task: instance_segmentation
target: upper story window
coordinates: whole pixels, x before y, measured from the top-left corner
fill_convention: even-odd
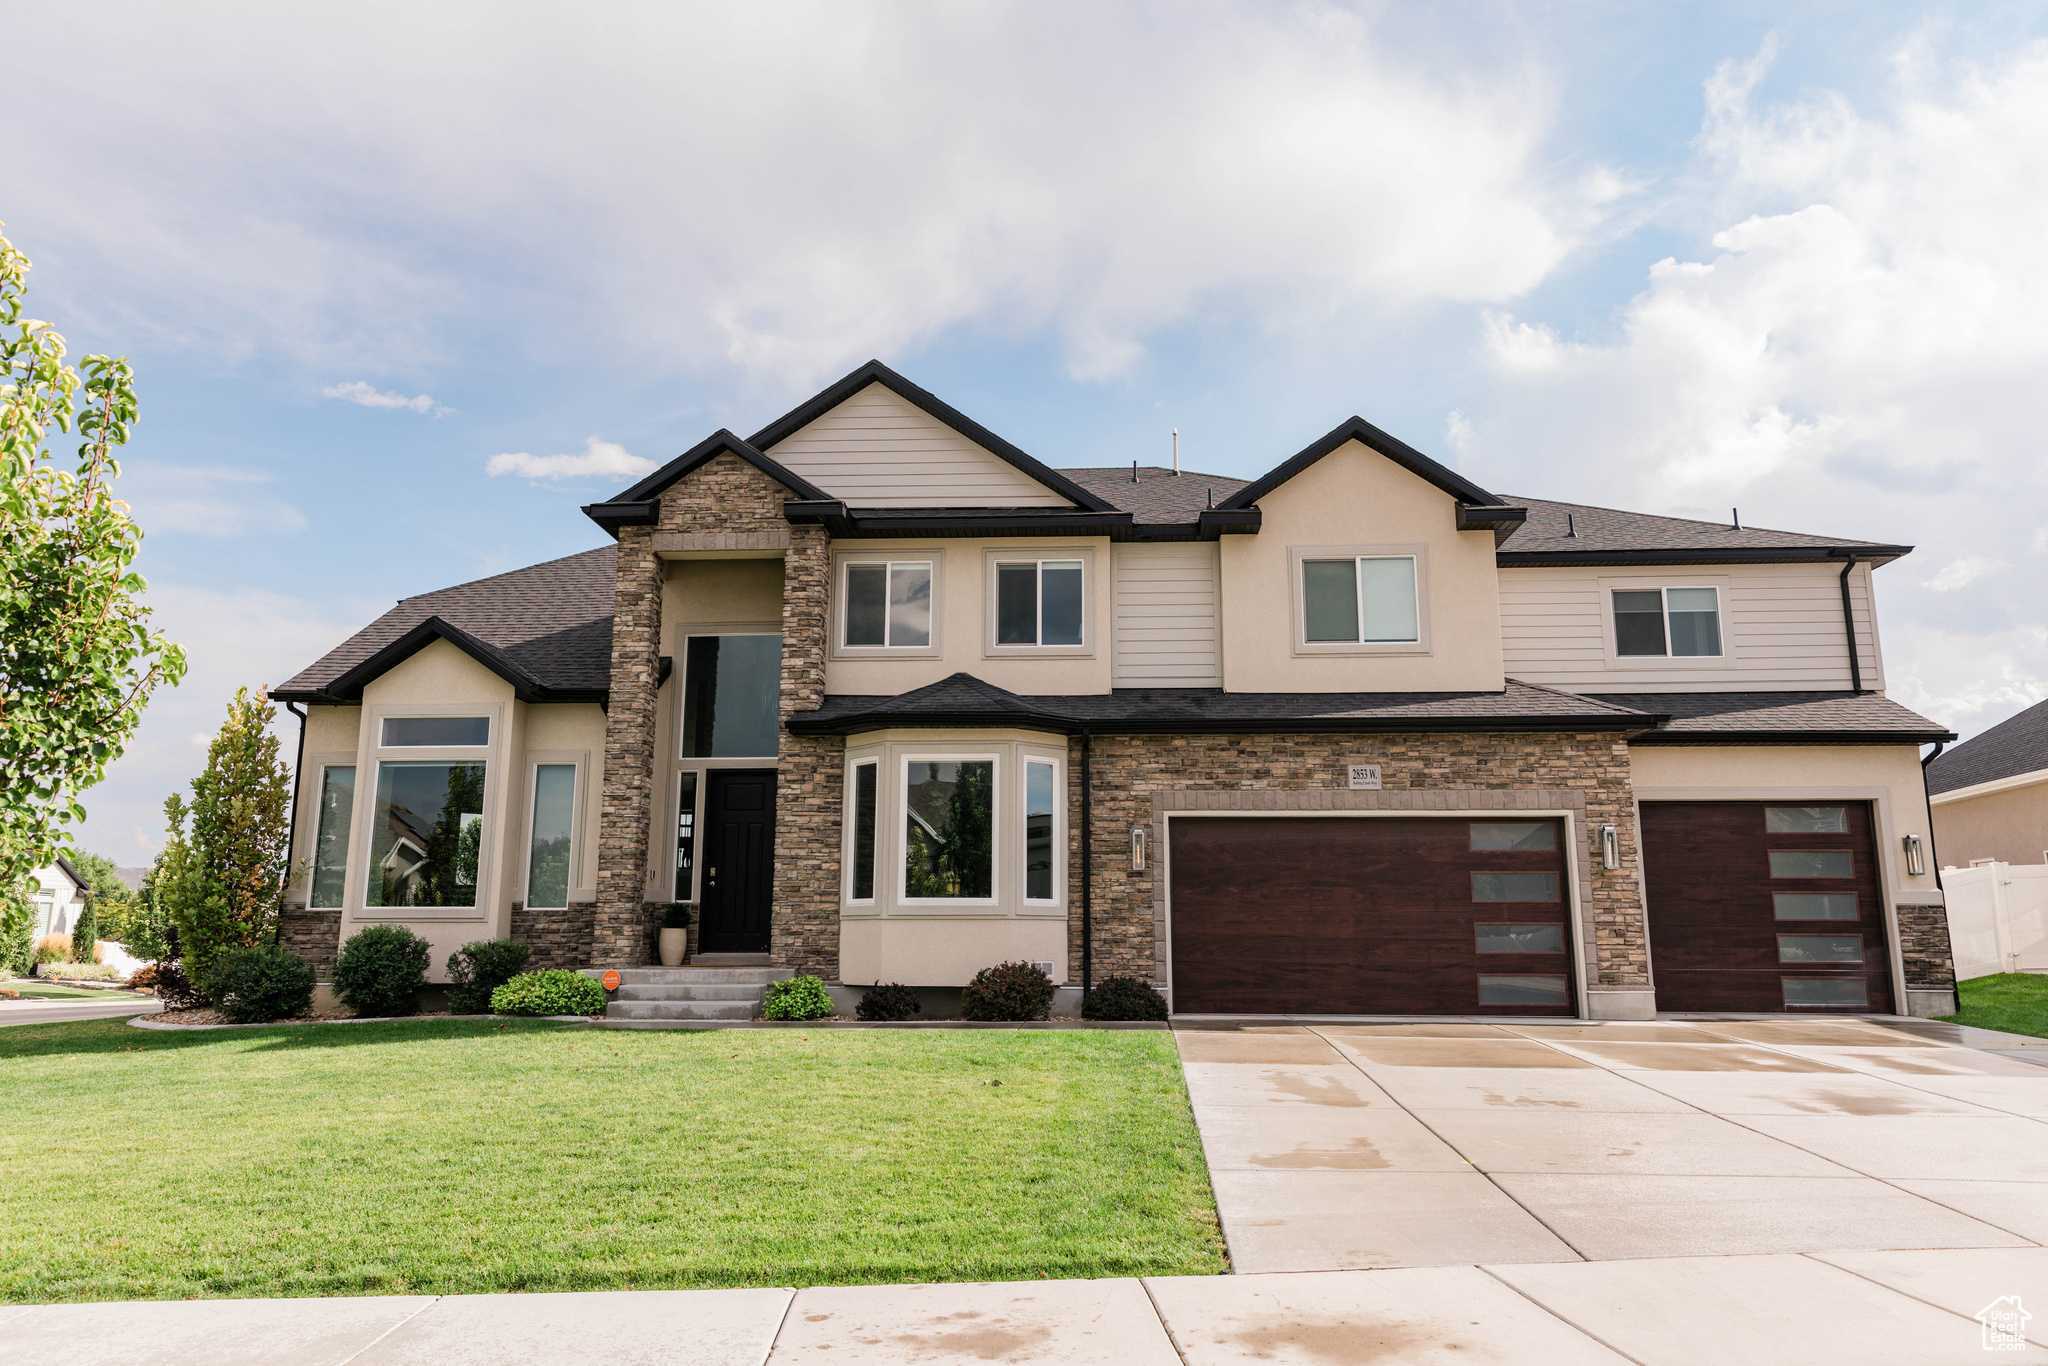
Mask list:
[[[1289,546],[1287,574],[1293,653],[1296,657],[1331,656],[1422,655],[1431,653],[1429,547],[1421,542]]]
[[[426,717],[387,717],[382,722],[381,746],[386,747],[482,747],[489,744],[489,717],[430,716]]]
[[[842,645],[857,648],[927,649],[932,643],[932,563],[928,561],[881,561],[873,562],[848,562],[844,565]]]
[[[688,636],[685,649],[681,754],[686,758],[773,758],[778,754],[781,657],[781,638],[777,635]]]
[[[995,644],[999,647],[1030,646],[1081,646],[1084,642],[1084,565],[1080,559],[1029,560],[1021,561],[1006,559],[996,562]]]
[[[1616,655],[1627,657],[1719,657],[1723,655],[1721,618],[1716,587],[1670,587],[1664,588],[1612,590]]]

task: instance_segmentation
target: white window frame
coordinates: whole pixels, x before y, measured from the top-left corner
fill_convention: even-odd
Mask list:
[[[878,749],[857,753],[850,753],[846,761],[842,827],[842,906],[873,910],[880,904],[885,883],[884,829],[889,798],[883,778],[883,755]],[[855,841],[855,788],[858,771],[863,767],[875,768],[876,796],[874,842],[874,889],[868,897],[856,897],[853,889]]]
[[[309,758],[306,765],[320,777],[310,796],[310,816],[311,838],[308,846],[305,899],[308,909],[329,910],[346,910],[348,905],[349,882],[357,832],[356,820],[360,808],[362,768],[354,755]],[[349,833],[342,852],[342,889],[339,905],[323,906],[315,901],[320,841],[321,797],[325,789],[328,770],[342,767],[354,769],[356,780],[349,807]]]
[[[1092,658],[1096,654],[1099,629],[1096,595],[1100,589],[1093,546],[1050,546],[1032,545],[984,548],[984,608],[983,657],[988,658]],[[1039,567],[1040,579],[1039,595],[1040,635],[1043,615],[1042,566],[1050,562],[1078,562],[1082,569],[1082,641],[1079,645],[998,644],[998,566],[1030,564]]]
[[[1607,575],[1597,579],[1600,618],[1606,669],[1612,672],[1720,669],[1732,667],[1737,663],[1732,626],[1730,579],[1720,576],[1659,577]],[[1672,589],[1714,589],[1721,640],[1721,655],[1674,656],[1670,652],[1670,631],[1668,591]],[[1659,655],[1623,655],[1619,652],[1615,616],[1614,593],[1658,590],[1663,607],[1666,653]]]
[[[374,741],[359,760],[355,815],[351,829],[349,919],[359,921],[489,920],[496,903],[504,819],[501,789],[507,763],[503,750],[507,709],[502,705],[385,705],[370,709],[366,721]],[[375,816],[376,792],[385,763],[481,763],[485,768],[476,898],[470,907],[373,906],[367,900],[372,842],[368,834]],[[493,742],[485,746],[382,746],[382,722],[386,717],[468,716],[488,715]]]
[[[1432,653],[1428,545],[1424,543],[1370,543],[1366,544],[1289,546],[1288,553],[1289,590],[1292,614],[1292,651],[1295,656],[1426,656]],[[1417,634],[1414,641],[1374,642],[1357,641],[1313,642],[1307,640],[1304,565],[1310,560],[1378,559],[1405,558],[1414,560]]]
[[[583,830],[588,794],[585,780],[587,756],[581,752],[559,752],[528,751],[527,756],[527,793],[521,835],[522,865],[519,874],[522,902],[528,909],[535,909],[530,897],[533,826],[538,797],[538,769],[543,766],[568,766],[574,769],[570,824],[569,864],[564,907],[538,907],[547,910],[563,910],[578,902],[577,891],[590,890],[581,877],[584,848]]]
[[[778,766],[781,730],[778,701],[777,752],[765,755],[705,756],[685,754],[688,737],[686,727],[689,641],[694,638],[713,638],[770,636],[782,641],[786,650],[787,642],[779,629],[738,629],[726,626],[699,628],[679,627],[671,657],[676,661],[671,673],[674,689],[673,711],[675,730],[674,751],[676,762],[683,767],[773,768]]]
[[[918,908],[990,908],[1002,905],[1005,850],[1003,831],[1012,802],[1006,795],[1003,756],[998,752],[954,752],[915,750],[901,754],[896,765],[897,780],[890,807],[897,813],[893,820],[895,833],[892,887],[896,888],[895,905]],[[907,866],[908,779],[907,772],[910,763],[984,762],[991,763],[991,895],[986,898],[916,898],[903,894],[904,870]],[[881,807],[878,797],[878,825]]]
[[[879,550],[837,551],[833,552],[829,618],[829,658],[850,660],[942,658],[943,654],[944,579],[945,559],[943,548],[905,547]],[[845,645],[848,566],[927,564],[931,578],[931,618],[928,646],[858,645]]]
[[[1025,747],[1019,754],[1017,817],[1019,837],[1019,902],[1023,907],[1048,908],[1063,904],[1066,895],[1067,799],[1064,760],[1049,753],[1039,753]],[[1030,897],[1028,890],[1028,871],[1024,863],[1029,853],[1028,832],[1025,825],[1029,818],[1029,776],[1032,765],[1050,766],[1053,771],[1052,847],[1053,851],[1051,896],[1044,898]]]

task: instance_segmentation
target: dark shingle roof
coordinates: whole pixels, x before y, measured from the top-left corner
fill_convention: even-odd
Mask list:
[[[1138,466],[1136,483],[1129,467],[1064,469],[1058,472],[1120,510],[1131,512],[1137,524],[1177,524],[1194,522],[1202,510],[1220,505],[1250,481],[1233,477],[1187,472],[1176,476],[1170,468]]]
[[[1790,549],[1808,552],[1855,548],[1903,553],[1904,547],[1877,546],[1870,542],[1748,527],[1737,530],[1730,524],[1706,522],[1533,498],[1510,497],[1509,501],[1528,510],[1527,520],[1499,547],[1504,564],[1517,555],[1536,553],[1580,555],[1603,552],[1765,552]]]
[[[1651,735],[1638,738],[1634,743],[1838,743],[1859,736],[1872,743],[1931,743],[1950,737],[1945,728],[1880,695],[1831,692],[1734,692],[1598,694],[1598,700],[1626,708],[1667,713],[1671,720]]]
[[[896,696],[829,695],[820,709],[791,718],[788,728],[797,733],[844,733],[902,725],[1000,726],[1027,725],[1069,732],[1083,728],[1122,733],[1245,733],[1282,731],[1585,730],[1635,730],[1651,727],[1658,718],[1609,702],[1512,681],[1499,692],[1423,693],[1226,693],[1219,689],[1117,689],[1108,694],[1019,696],[961,672],[933,684]]]
[[[603,696],[608,690],[616,573],[616,546],[609,546],[406,599],[271,694],[280,700],[310,702],[341,700],[322,691],[352,669],[431,618],[438,618],[496,649],[550,691]]]
[[[2043,701],[1947,752],[1928,766],[1928,787],[1931,795],[2048,769],[2048,701]]]

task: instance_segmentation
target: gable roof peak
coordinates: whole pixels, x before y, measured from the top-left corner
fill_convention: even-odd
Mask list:
[[[622,526],[655,524],[659,519],[659,495],[679,481],[721,455],[731,454],[783,485],[796,499],[830,501],[830,495],[765,455],[758,447],[722,427],[702,442],[611,499],[583,507],[583,512],[616,538]]]
[[[1429,482],[1461,504],[1504,508],[1507,502],[1355,414],[1303,450],[1249,484],[1218,505],[1222,509],[1246,509],[1335,450],[1354,440]]]

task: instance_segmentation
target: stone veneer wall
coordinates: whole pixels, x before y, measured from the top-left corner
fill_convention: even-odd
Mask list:
[[[278,944],[313,965],[317,981],[331,980],[333,964],[338,955],[342,912],[338,909],[310,909],[299,903],[286,902],[282,908],[278,924]]]
[[[771,957],[773,964],[838,982],[839,967],[840,864],[845,741],[838,737],[801,737],[784,733],[781,738],[776,817],[776,858],[772,910]],[[829,573],[829,538],[821,526],[793,526],[784,571],[781,717],[817,709],[823,702]]]
[[[529,945],[530,953],[526,971],[557,968],[572,969],[583,967],[592,963],[592,940],[597,903],[575,903],[564,909],[531,909],[520,903],[513,903],[510,938]]]
[[[1932,905],[1901,905],[1896,907],[1905,985],[1910,990],[1954,990],[1956,982],[1946,908]]]
[[[1589,926],[1588,981],[1594,987],[1640,988],[1649,986],[1648,955],[1627,744],[1612,733],[1566,734],[1449,733],[1404,735],[1096,736],[1093,743],[1094,977],[1126,972],[1165,985],[1167,970],[1162,876],[1166,811],[1193,809],[1412,809],[1421,814],[1470,806],[1481,792],[1502,791],[1502,806],[1583,805],[1582,840],[1601,825],[1616,825],[1622,844],[1622,869],[1607,872],[1581,847],[1582,924]],[[1345,764],[1354,761],[1378,762],[1384,775],[1381,792],[1351,792],[1345,785]],[[1141,825],[1150,832],[1153,854],[1144,873],[1130,868],[1129,829]],[[1078,894],[1070,913],[1075,981],[1079,975]],[[1079,741],[1069,750],[1078,790]],[[1263,798],[1232,797],[1226,794],[1270,794]],[[1079,887],[1078,857],[1072,886]]]

